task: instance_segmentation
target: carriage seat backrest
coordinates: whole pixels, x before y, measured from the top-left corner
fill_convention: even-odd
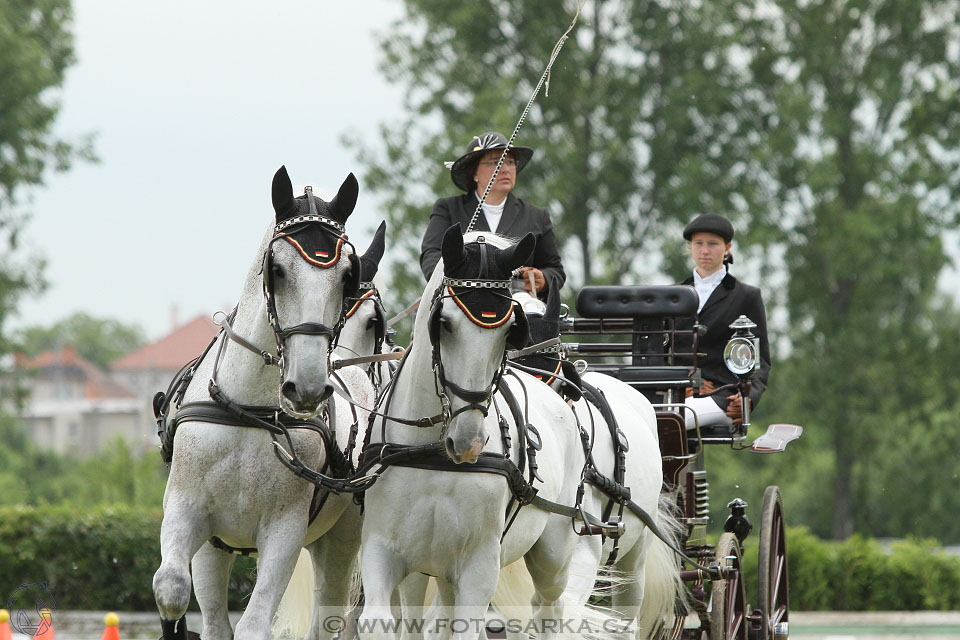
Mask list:
[[[584,286],[578,294],[576,301],[576,311],[583,318],[668,318],[691,317],[696,315],[699,302],[698,296],[694,287],[685,285],[618,286],[613,285]]]

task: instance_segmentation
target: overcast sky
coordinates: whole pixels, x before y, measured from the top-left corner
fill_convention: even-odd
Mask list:
[[[78,164],[68,173],[51,176],[25,208],[33,215],[24,232],[26,248],[46,257],[49,288],[43,296],[23,302],[12,325],[48,325],[78,310],[141,325],[152,340],[169,331],[174,311],[181,322],[234,305],[263,233],[271,222],[270,185],[274,172],[284,163],[295,185],[312,184],[318,195],[333,195],[349,171],[361,172],[353,154],[340,144],[340,135],[351,130],[373,144],[377,123],[394,120],[401,104],[401,90],[386,83],[377,69],[379,50],[373,37],[402,13],[399,1],[274,0],[268,3],[245,0],[74,0],[77,64],[68,72],[57,133],[70,139],[94,131],[100,164]],[[362,183],[358,205],[349,225],[351,238],[362,250],[381,218]]]

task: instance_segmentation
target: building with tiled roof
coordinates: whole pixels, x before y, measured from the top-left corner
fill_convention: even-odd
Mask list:
[[[175,326],[170,333],[149,344],[143,346],[111,363],[111,378],[123,386],[134,391],[141,404],[140,430],[144,449],[155,449],[159,444],[155,420],[152,408],[152,400],[157,391],[166,391],[172,379],[183,366],[201,354],[211,341],[219,329],[208,316],[200,315],[184,324]]]
[[[61,454],[69,453],[81,457],[89,457],[120,438],[134,445],[139,445],[140,400],[134,392],[111,378],[88,361],[78,355],[73,347],[68,345],[58,350],[47,351],[29,359],[20,355],[14,359],[18,376],[28,379],[29,395],[19,414],[28,432],[37,444]]]
[[[111,363],[111,370],[115,372],[153,369],[176,371],[201,353],[218,331],[217,327],[208,316],[198,316],[189,322],[174,329],[171,333],[120,358]]]
[[[109,372],[104,372],[78,355],[72,346],[43,353],[31,358],[15,357],[16,375],[29,378],[25,386],[30,392],[20,414],[33,438],[38,444],[62,454],[69,453],[88,458],[122,437],[136,453],[154,451],[159,445],[152,408],[152,398],[157,391],[164,391],[180,368],[200,354],[219,330],[208,317],[198,316],[189,322],[174,328],[169,334],[114,361]]]

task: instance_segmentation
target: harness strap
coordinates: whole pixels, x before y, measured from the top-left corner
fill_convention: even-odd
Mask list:
[[[345,367],[369,363],[376,363],[380,362],[398,360],[403,357],[404,352],[393,352],[391,353],[380,353],[367,356],[361,356],[350,358],[346,358],[334,361],[330,364],[333,370],[338,370]]]
[[[223,311],[219,311],[213,315],[213,322],[223,330],[229,338],[241,346],[261,356],[266,364],[272,366],[280,366],[281,362],[279,357],[275,356],[267,351],[256,346],[238,334],[234,331],[230,322],[230,318]],[[222,318],[217,319],[222,313]]]
[[[388,328],[392,327],[393,325],[407,317],[416,311],[420,304],[421,300],[419,297],[405,309],[387,321],[385,326]]]
[[[507,360],[513,360],[531,355],[547,349],[547,348],[561,343],[560,337],[555,337],[519,350],[511,350],[507,352]]]
[[[379,412],[374,409],[366,407],[354,401],[352,397],[342,391],[335,386],[333,391],[350,404],[367,412],[370,414],[371,420],[375,417],[382,417],[390,421],[405,425],[426,428],[434,426],[443,423],[444,417],[443,413],[433,416],[420,418],[415,420],[391,416],[387,414]]]

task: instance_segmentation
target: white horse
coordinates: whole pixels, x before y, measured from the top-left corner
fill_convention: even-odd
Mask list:
[[[345,359],[392,353],[392,344],[387,338],[387,323],[385,308],[379,291],[373,281],[385,249],[385,223],[381,223],[368,249],[360,259],[361,269],[360,296],[349,303],[344,322],[334,353]],[[391,376],[395,361],[383,360],[356,365],[366,370],[378,395]]]
[[[517,364],[531,366],[546,372],[540,377],[556,391],[570,395],[570,403],[585,426],[592,424],[591,450],[596,470],[612,480],[615,475],[616,437],[597,405],[595,395],[600,394],[606,401],[627,450],[623,452],[623,486],[629,488],[631,502],[648,514],[673,547],[679,548],[681,528],[671,512],[670,501],[661,497],[662,473],[656,417],[653,407],[642,393],[613,377],[595,372],[588,372],[580,376],[570,362],[551,354],[540,354],[520,359]],[[608,536],[601,545],[599,537],[583,537],[578,545],[576,561],[581,570],[576,572],[576,581],[589,581],[597,577],[589,568],[605,564],[615,575],[615,587],[612,591],[612,607],[624,622],[632,623],[636,637],[646,638],[666,635],[675,607],[686,599],[686,589],[681,579],[675,553],[644,524],[632,510],[619,508],[597,484],[588,482],[583,503],[587,511],[598,514],[610,508],[612,515],[622,516],[624,533],[616,542]],[[550,291],[543,315],[528,315],[531,333],[536,343],[559,335],[559,295]],[[495,597],[494,602],[522,600],[531,590],[529,583],[526,588]],[[574,598],[584,590],[573,582],[567,594]],[[585,388],[591,403],[579,395],[578,385]],[[511,582],[515,590],[523,582],[522,575]],[[624,632],[626,638],[635,634]]]
[[[248,273],[235,317],[200,361],[184,394],[171,434],[172,462],[164,499],[164,515],[161,530],[161,565],[155,575],[153,586],[166,640],[186,637],[184,616],[190,597],[191,558],[194,587],[202,611],[204,640],[266,640],[279,602],[302,546],[308,547],[318,574],[311,638],[332,637],[332,631],[318,626],[320,610],[342,612],[348,604],[351,570],[358,546],[359,514],[349,494],[329,495],[290,470],[302,463],[308,476],[311,470],[332,472],[347,445],[353,420],[349,405],[337,398],[327,402],[333,390],[329,362],[331,344],[341,320],[345,290],[355,289],[359,278],[358,260],[342,229],[356,202],[358,185],[351,173],[329,204],[308,193],[296,199],[286,170],[282,166],[273,179],[273,203],[276,216]],[[221,546],[256,550],[259,556],[257,583],[234,633],[227,618],[226,591],[234,556],[205,542],[215,538]],[[345,385],[358,403],[368,407],[375,400],[371,384],[361,370],[341,370]],[[302,426],[327,406],[334,435]],[[280,411],[300,420],[284,434]],[[278,353],[273,356],[267,346],[276,344]]]
[[[526,336],[524,316],[509,296],[509,272],[526,262],[533,249],[532,235],[514,245],[494,235],[473,233],[462,237],[458,228],[451,228],[444,237],[441,260],[423,294],[410,349],[379,409],[391,417],[375,421],[370,446],[376,452],[383,442],[426,447],[464,466],[463,471],[391,466],[367,493],[361,552],[361,570],[366,602],[360,621],[361,632],[371,637],[392,637],[397,626],[390,608],[392,592],[406,576],[418,572],[436,577],[443,611],[441,634],[459,638],[480,638],[486,611],[500,578],[500,568],[523,558],[533,581],[534,616],[543,637],[554,637],[562,621],[562,595],[568,585],[569,569],[579,542],[571,517],[529,506],[519,511],[502,541],[513,493],[502,475],[471,472],[467,465],[502,454],[500,421],[494,411],[488,410],[507,346],[523,346]],[[530,395],[528,420],[539,428],[537,497],[563,506],[574,506],[585,457],[575,417],[562,398],[534,378],[518,374]],[[519,460],[521,439],[501,392],[494,400],[511,435],[510,460]],[[585,602],[593,590],[593,581],[580,581],[576,602]],[[506,377],[502,381],[520,397],[524,392],[516,378]],[[426,466],[444,463],[436,456]]]

